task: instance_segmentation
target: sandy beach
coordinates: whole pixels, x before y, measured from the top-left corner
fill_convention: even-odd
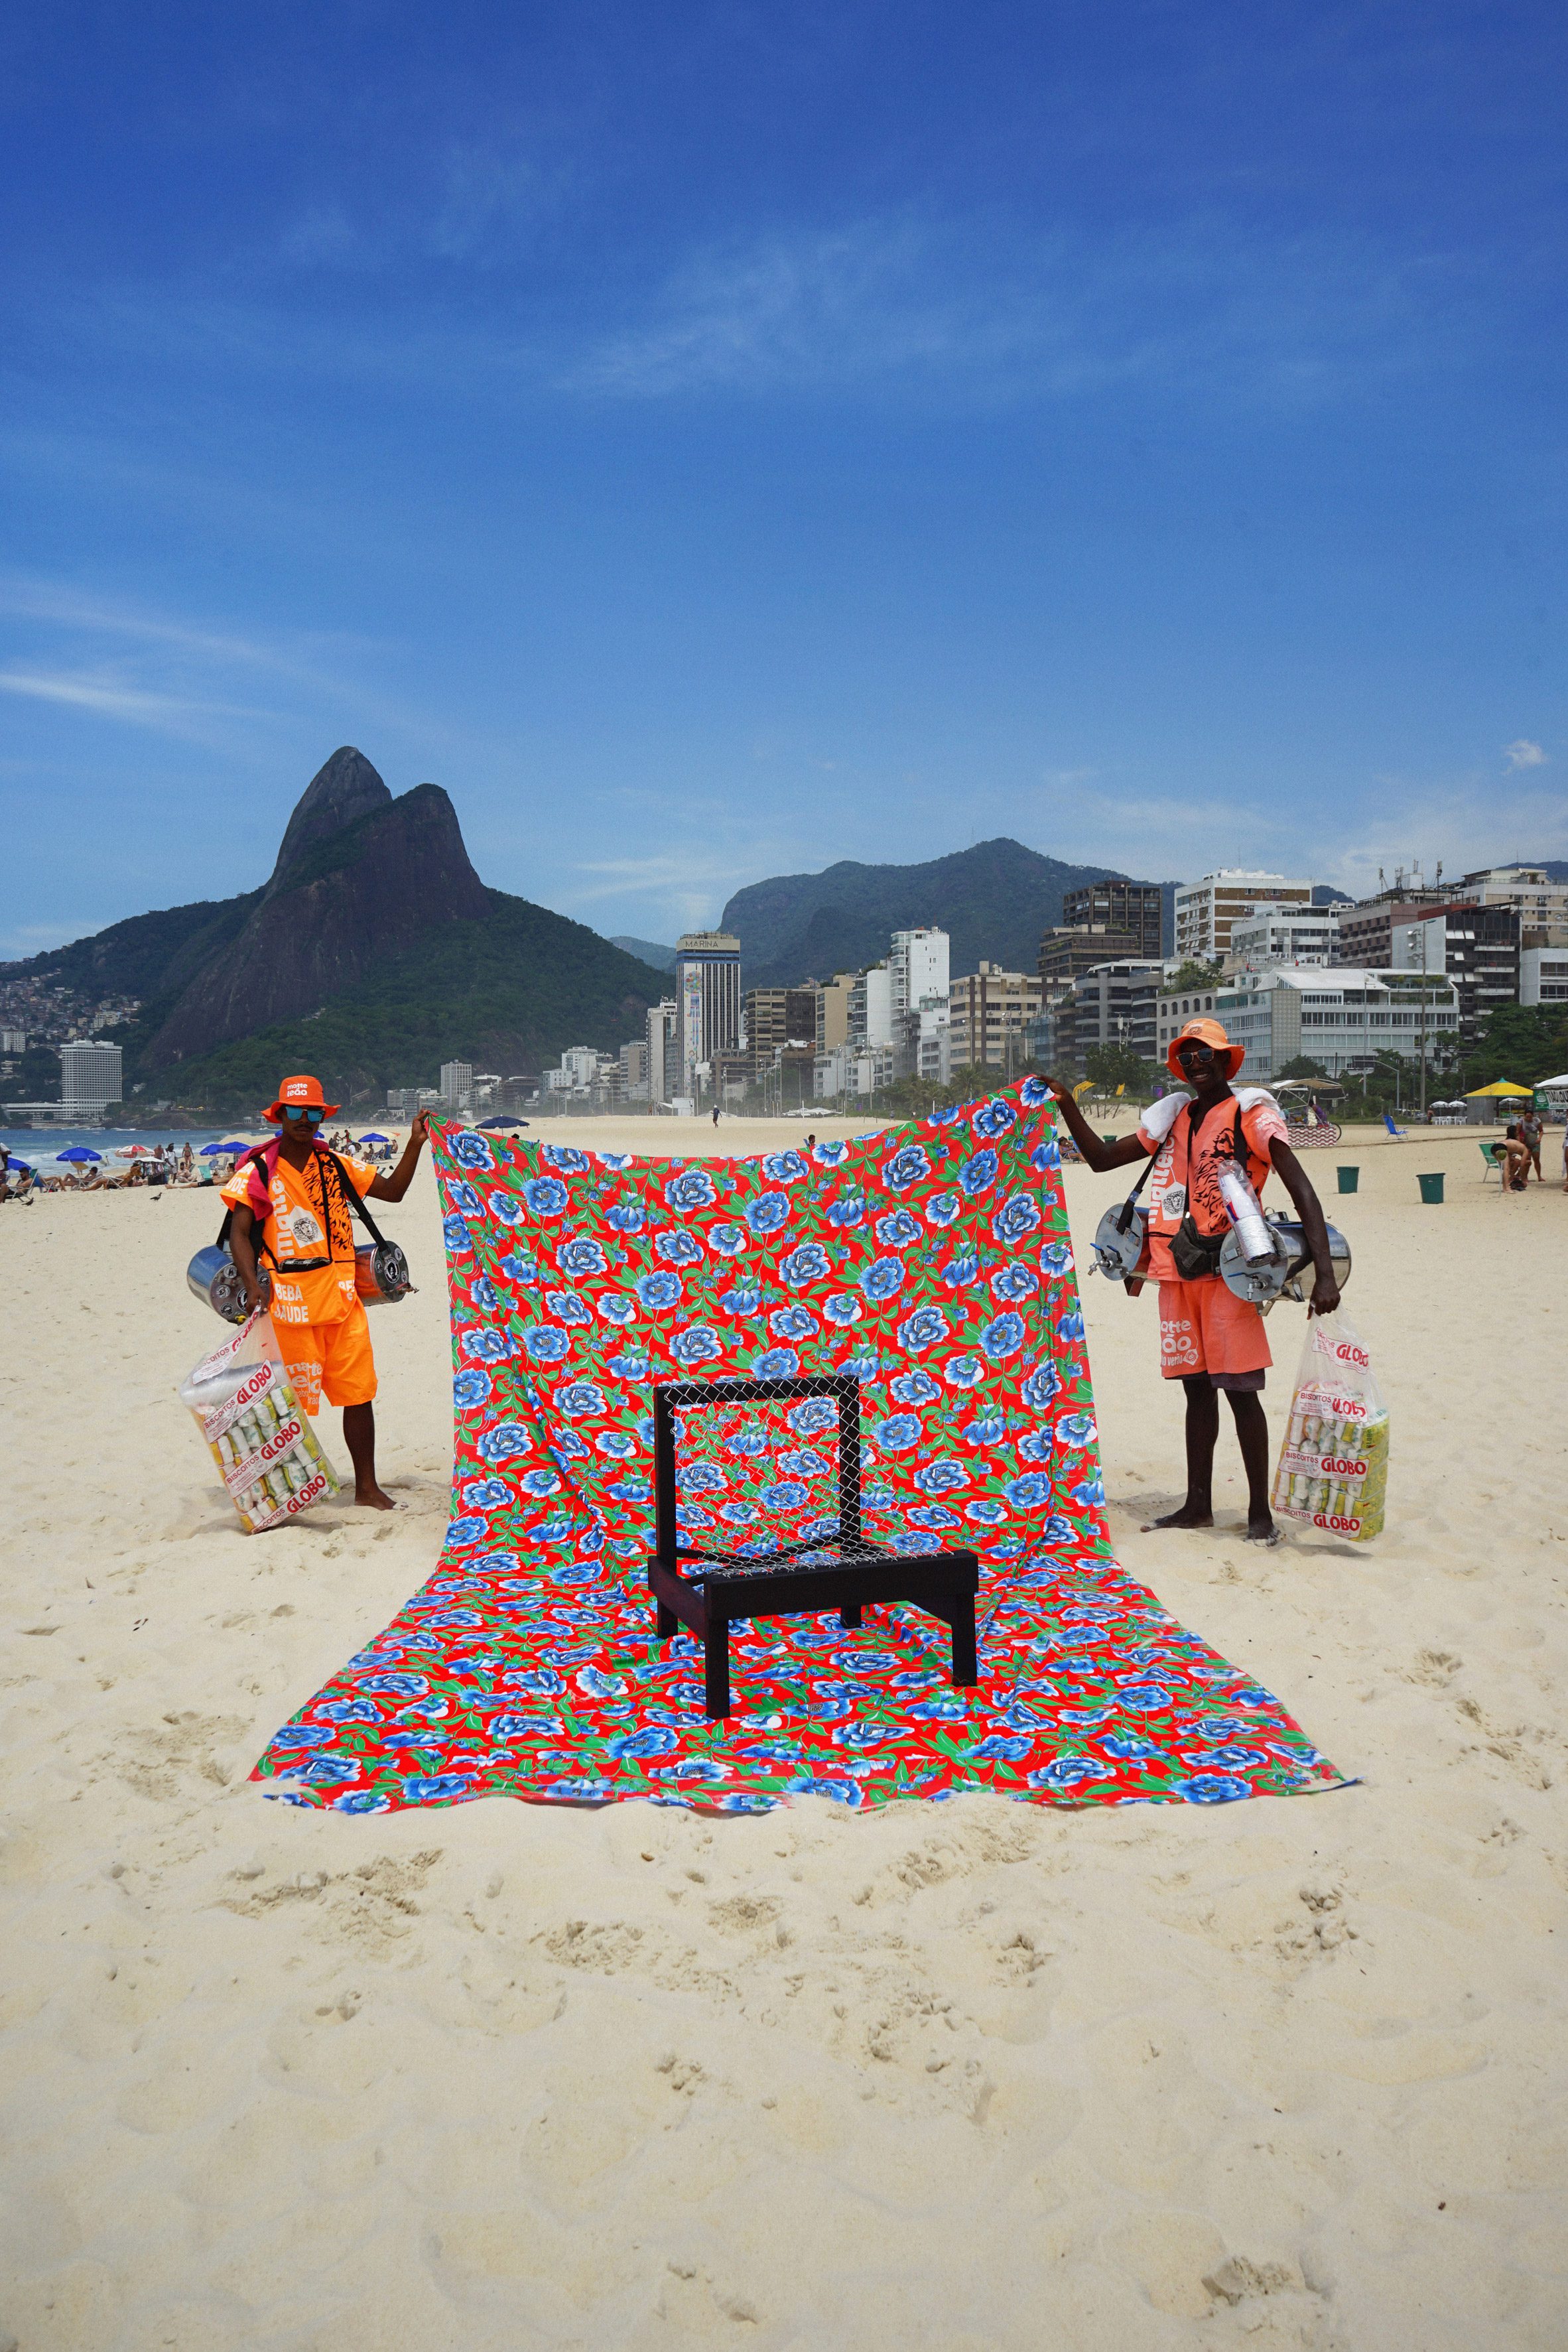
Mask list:
[[[1242,1484],[1227,1427],[1212,1535],[1140,1533],[1181,1491],[1181,1409],[1157,1380],[1154,1299],[1083,1281],[1113,1535],[1121,1560],[1183,1621],[1269,1686],[1355,1786],[1307,1799],[1076,1810],[973,1797],[857,1816],[816,1801],[760,1818],[481,1803],[354,1819],[268,1801],[247,1776],[269,1734],[425,1580],[445,1527],[451,1435],[445,1282],[429,1165],[384,1223],[412,1257],[419,1295],[375,1316],[381,1476],[405,1507],[389,1518],[333,1504],[279,1533],[247,1539],[174,1391],[222,1330],[185,1288],[184,1265],[218,1222],[211,1192],[58,1197],[0,1211],[0,1374],[5,1391],[5,2228],[0,2342],[21,2352],[513,2352],[520,2347],[940,2347],[940,2352],[1123,2352],[1243,2344],[1330,2352],[1554,2351],[1568,2338],[1563,1963],[1568,1955],[1568,1480],[1563,1476],[1568,1217],[1553,1129],[1545,1186],[1503,1200],[1464,1129],[1394,1144],[1363,1130],[1308,1163],[1356,1256],[1346,1301],[1392,1398],[1389,1530],[1367,1549],[1300,1534],[1263,1555],[1239,1542]],[[796,1127],[601,1121],[536,1130],[601,1149],[746,1152],[796,1139]],[[1304,1319],[1286,1306],[1271,1318],[1270,1423],[1277,1444]],[[1116,1181],[1067,1171],[1079,1264]],[[1416,1171],[1447,1171],[1446,1205],[1420,1205]],[[1359,1194],[1331,1198],[1338,1161],[1361,1166]]]

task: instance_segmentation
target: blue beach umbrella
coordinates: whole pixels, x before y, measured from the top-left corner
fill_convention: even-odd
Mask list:
[[[100,1162],[101,1155],[85,1146],[75,1145],[63,1150],[55,1156],[58,1160],[72,1162]]]
[[[392,1139],[377,1132],[372,1132],[362,1136],[358,1140],[361,1145],[377,1145],[389,1143]]]

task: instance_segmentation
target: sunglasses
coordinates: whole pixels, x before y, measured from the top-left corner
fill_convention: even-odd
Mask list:
[[[1212,1063],[1215,1057],[1215,1049],[1207,1045],[1184,1044],[1176,1047],[1176,1059],[1184,1066],[1190,1063],[1204,1064]]]
[[[297,1108],[285,1106],[284,1118],[291,1121],[302,1120],[310,1125],[319,1125],[324,1118],[324,1111],[319,1108]]]

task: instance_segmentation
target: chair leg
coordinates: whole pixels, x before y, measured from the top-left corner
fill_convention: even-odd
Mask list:
[[[839,1612],[840,1627],[846,1629],[860,1629],[863,1622],[863,1614],[862,1606],[858,1603],[842,1607]]]
[[[706,1713],[710,1719],[727,1717],[731,1710],[731,1693],[729,1651],[729,1623],[710,1608],[704,1636],[705,1696]]]
[[[978,1683],[977,1658],[973,1595],[963,1593],[954,1596],[952,1604],[952,1678],[953,1685],[960,1687],[974,1686]]]
[[[679,1622],[676,1613],[659,1601],[656,1605],[657,1611],[657,1630],[656,1638],[660,1641],[668,1639],[678,1632]]]

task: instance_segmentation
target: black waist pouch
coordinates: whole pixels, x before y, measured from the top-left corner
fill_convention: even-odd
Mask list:
[[[1170,1244],[1171,1258],[1182,1280],[1193,1280],[1217,1275],[1220,1256],[1226,1235],[1205,1236],[1199,1232],[1189,1210]]]

